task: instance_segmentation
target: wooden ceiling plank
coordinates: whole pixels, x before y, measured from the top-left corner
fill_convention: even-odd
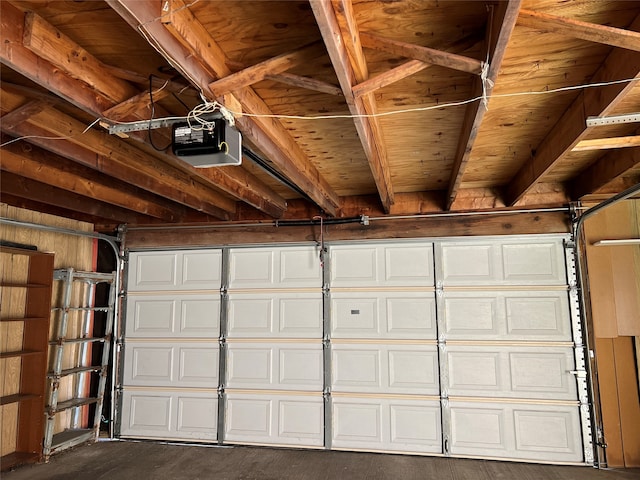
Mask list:
[[[538,147],[535,156],[522,166],[510,183],[506,193],[506,199],[509,204],[515,205],[527,191],[531,188],[567,154],[596,127],[586,127],[586,119],[590,116],[604,116],[611,112],[616,106],[634,86],[635,82],[609,84],[601,87],[585,89],[580,93]],[[626,79],[640,78],[640,53],[631,50],[613,49],[592,78],[590,83],[604,83]],[[633,22],[635,30],[640,26],[640,15]]]
[[[338,86],[311,78],[297,75],[286,72],[278,74],[270,74],[265,76],[265,79],[289,85],[300,88],[336,96],[343,96],[342,90]]]
[[[156,20],[160,17],[160,4],[149,0],[138,1],[126,0],[107,0],[111,6],[136,28],[144,24],[145,35],[151,43],[157,45],[170,57],[173,64],[202,91],[213,98],[213,94],[208,87],[213,78],[219,78],[232,74],[226,64],[226,57],[214,40],[202,25],[195,19],[183,1],[171,1],[170,6],[170,22],[165,25]],[[272,118],[252,118],[245,116],[235,120],[236,124],[245,136],[265,154],[279,169],[283,174],[304,191],[326,212],[335,216],[340,205],[340,198],[318,171],[300,147],[279,120]],[[251,88],[248,87],[234,92],[245,113],[271,114],[270,109]]]
[[[177,221],[184,213],[184,207],[180,206],[169,207],[159,198],[157,203],[150,196],[103,175],[63,158],[44,151],[23,141],[18,141],[3,147],[2,170],[34,180],[90,198],[98,200],[150,216],[168,221]]]
[[[55,65],[38,56],[22,45],[22,26],[25,22],[23,13],[6,2],[0,2],[3,41],[0,47],[1,61],[30,79],[67,100],[78,107],[95,115],[102,116],[103,112],[135,96],[140,99],[144,98],[144,94],[139,94],[132,86],[121,98],[111,99],[91,88],[83,81],[77,80],[66,72],[67,68],[76,68],[59,56],[54,59],[60,63]],[[256,207],[268,210],[270,214],[279,215],[286,207],[286,202],[257,178],[253,177],[250,186],[245,183],[246,175],[237,175],[235,168],[206,174],[184,164],[184,169],[190,170],[192,175],[200,178],[202,186],[209,188],[215,195],[220,190]],[[110,73],[113,68],[103,65],[102,78],[85,78],[92,84],[126,83]],[[219,194],[219,199],[224,203],[215,209],[219,213],[205,212],[218,217],[223,210],[230,212],[235,211],[235,204]],[[146,133],[138,132],[131,135],[133,139],[146,143]],[[132,114],[133,119],[148,120],[148,114],[139,111]],[[254,187],[260,191],[260,201],[254,204],[250,200],[256,197]],[[170,162],[177,162],[174,156],[166,154],[160,154]],[[69,44],[73,51],[83,50],[79,45]],[[156,106],[159,116],[164,114],[160,106]],[[91,62],[101,63],[95,59]],[[86,52],[87,59],[90,54]]]
[[[41,17],[33,12],[28,12],[25,16],[25,21],[23,41],[24,46],[40,57],[62,68],[64,72],[74,78],[84,82],[99,92],[112,102],[119,103],[124,99],[132,97],[138,93],[136,89],[126,81],[114,78],[101,62],[83,48]]]
[[[521,0],[509,0],[492,7],[492,15],[489,19],[487,46],[489,62],[487,81],[483,82],[478,76],[474,78],[471,97],[479,97],[484,94],[489,97],[501,66],[507,46],[515,25],[520,6]],[[466,111],[461,135],[459,139],[449,184],[446,203],[446,208],[451,209],[454,205],[478,132],[486,111],[486,107],[483,102],[479,100],[468,105]]]
[[[150,117],[150,110],[151,98],[148,91],[146,92],[142,92],[104,111],[103,115],[105,119],[113,121],[123,121],[134,116],[144,109],[148,109]],[[157,102],[171,94],[169,90],[161,88],[152,93],[154,102]]]
[[[0,197],[3,202],[13,204],[17,202],[10,197],[16,197],[40,204],[31,209],[48,213],[53,213],[46,208],[53,206],[57,209],[65,209],[64,216],[68,217],[70,212],[78,212],[86,216],[86,222],[95,223],[96,218],[113,221],[117,223],[142,223],[154,221],[152,217],[121,208],[65,190],[4,171],[0,177]]]
[[[610,152],[597,161],[572,180],[570,184],[570,189],[574,198],[578,199],[582,197],[593,193],[604,187],[611,182],[626,174],[630,170],[640,164],[640,147],[634,147]]]
[[[609,149],[627,148],[630,147],[640,146],[640,135],[634,135],[632,136],[614,137],[591,139],[582,140],[576,144],[572,151],[575,152]]]
[[[482,73],[482,61],[453,53],[421,46],[386,38],[379,35],[366,32],[360,32],[360,38],[364,47],[385,52],[424,62],[429,64],[436,65],[472,74],[479,75]]]
[[[384,210],[389,213],[394,202],[394,195],[386,148],[378,121],[375,117],[367,117],[363,115],[374,115],[378,112],[372,93],[358,98],[353,97],[352,87],[368,78],[368,72],[359,40],[359,34],[350,1],[338,1],[333,2],[315,1],[311,2],[312,8],[350,111],[354,117],[354,122],[373,175]],[[343,32],[342,27],[350,29]]]
[[[599,43],[631,50],[640,51],[640,32],[585,22],[579,20],[547,14],[526,9],[522,9],[517,20],[517,24],[540,31],[547,32],[551,32],[592,42]]]
[[[296,66],[318,57],[325,52],[320,42],[315,42],[299,49],[276,56],[217,80],[209,84],[210,89],[217,98],[225,94],[242,88],[247,87],[264,80],[267,75],[283,73]]]

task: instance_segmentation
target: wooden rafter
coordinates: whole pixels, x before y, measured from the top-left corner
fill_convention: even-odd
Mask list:
[[[104,65],[56,29],[37,16],[28,15],[30,26],[27,32],[29,48],[23,46],[23,27],[26,15],[7,2],[0,2],[3,41],[0,47],[0,61],[80,108],[97,116],[117,106],[124,108],[128,101],[145,108],[144,96],[126,82],[112,74],[113,68]],[[199,178],[203,186],[216,191],[221,190],[277,218],[281,216],[286,208],[286,201],[249,172],[237,173],[236,169],[192,169],[184,163],[183,167]],[[80,53],[92,67],[85,70],[75,62],[68,61],[65,51]],[[142,111],[130,111],[133,120],[145,120],[149,118],[146,109]],[[169,163],[176,163],[175,157],[167,154],[158,154]],[[146,133],[130,135],[136,140],[146,142]],[[59,48],[51,49],[49,41]],[[247,184],[247,176],[251,177],[251,183]]]
[[[119,224],[126,223],[148,223],[155,220],[151,217],[140,214],[89,198],[36,181],[7,172],[3,172],[0,176],[0,201],[13,205],[65,217],[74,218],[93,223],[96,217]]]
[[[294,51],[282,54],[259,63],[227,76],[221,78],[208,85],[210,89],[217,98],[227,93],[246,87],[250,86],[263,80],[269,75],[273,75],[282,73],[297,65],[318,57],[325,53],[320,42],[314,42],[313,44],[305,46]]]
[[[506,199],[510,205],[516,204],[526,192],[530,189],[556,164],[561,160],[582,140],[586,137],[593,127],[586,127],[586,119],[590,116],[604,116],[611,112],[616,106],[634,86],[634,81],[624,83],[615,83],[597,88],[583,90],[565,112],[536,150],[535,156],[520,168],[507,189]],[[631,50],[615,49],[608,56],[590,81],[594,83],[604,83],[640,77],[640,53]],[[635,19],[633,28],[640,27],[640,16]]]
[[[123,101],[104,111],[103,115],[107,120],[114,121],[122,121],[132,117],[139,113],[144,109],[148,109],[150,107],[151,99],[149,92],[142,92]],[[167,96],[172,92],[161,88],[152,93],[154,102],[159,101]]]
[[[577,143],[573,149],[572,152],[611,149],[626,148],[640,146],[640,135],[632,135],[634,136],[612,137],[591,139],[583,140]]]
[[[347,103],[351,112],[354,116],[354,122],[373,175],[384,210],[389,213],[394,202],[394,195],[387,155],[387,150],[378,121],[374,115],[378,112],[375,100],[370,93],[356,98],[352,91],[353,86],[367,79],[369,75],[359,39],[359,35],[350,0],[338,0],[334,2],[312,1],[311,5]]]
[[[11,128],[2,123],[0,127],[8,134],[16,136],[35,135],[45,137],[62,137],[68,140],[51,140],[54,149],[65,149],[65,144],[72,147],[66,147],[68,154],[53,150],[66,157],[117,178],[192,208],[222,219],[230,219],[230,211],[235,208],[235,202],[193,180],[183,171],[143,152],[135,147],[107,134],[94,129],[84,132],[87,125],[54,109],[47,109],[33,116],[28,121]],[[9,108],[7,95],[3,93],[2,111]],[[34,138],[32,142],[41,145],[46,144],[46,139]],[[229,210],[225,210],[217,205],[225,205]]]
[[[431,65],[436,65],[448,68],[473,74],[480,75],[482,71],[482,61],[472,58],[467,57],[454,53],[421,46],[386,38],[375,34],[365,32],[361,32],[362,45],[370,49],[378,50],[412,59],[421,61]]]
[[[640,164],[640,147],[632,147],[610,152],[604,156],[575,178],[571,182],[570,188],[572,192],[573,198],[579,198],[593,193],[607,185],[609,183],[624,175],[630,170]]]
[[[551,32],[567,36],[589,41],[637,51],[640,51],[640,32],[591,23],[529,10],[522,9],[517,20],[517,24],[540,31]]]
[[[226,56],[201,23],[195,19],[183,0],[170,0],[169,14],[162,18],[169,22],[166,25],[157,20],[160,16],[160,3],[149,0],[106,0],[133,28],[144,28],[146,38],[161,48],[170,57],[177,68],[210,98],[215,98],[208,86],[214,79],[224,77],[232,73],[226,65]],[[276,119],[263,117],[259,118],[244,116],[236,120],[236,124],[245,136],[264,153],[278,167],[281,172],[300,188],[307,192],[316,204],[329,214],[336,215],[340,204],[339,197],[318,171],[284,126]],[[264,102],[249,86],[233,93],[234,98],[242,105],[243,112],[269,114],[270,110]]]
[[[278,74],[270,74],[265,76],[265,79],[305,89],[337,96],[343,96],[342,90],[338,86],[311,78],[297,75],[286,72]]]
[[[353,93],[356,98],[401,80],[434,65],[420,60],[413,59],[401,65],[381,74],[363,81],[352,88]],[[460,40],[450,43],[441,50],[445,53],[459,53],[463,52],[476,43],[477,39],[473,34]]]
[[[88,168],[19,140],[2,148],[2,170],[17,175],[90,198],[153,217],[168,221],[178,221],[184,214],[184,207],[177,204],[172,204],[159,197],[154,197],[150,194]]]
[[[492,18],[489,18],[490,26],[488,33],[487,46],[489,62],[487,81],[483,83],[479,77],[475,77],[472,89],[472,98],[481,96],[484,92],[488,97],[491,93],[503,60],[507,45],[515,25],[520,5],[520,0],[510,0],[503,2],[499,2],[492,10]],[[461,135],[459,139],[447,193],[446,209],[451,209],[456,199],[476,137],[486,111],[486,107],[482,101],[477,101],[468,105],[465,114]]]

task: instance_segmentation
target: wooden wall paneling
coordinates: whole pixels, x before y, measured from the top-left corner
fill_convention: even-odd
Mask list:
[[[640,467],[640,401],[636,381],[635,356],[633,338],[620,336],[613,341],[618,391],[623,460],[625,468]]]
[[[93,239],[86,237],[81,237],[8,225],[3,225],[0,231],[0,239],[24,244],[37,246],[39,250],[55,252],[55,268],[63,268],[72,267],[78,270],[91,271],[93,266]],[[91,232],[94,228],[91,224],[17,208],[0,203],[0,216],[23,221],[75,230]],[[9,373],[15,371],[15,366],[2,358],[0,366],[0,372],[3,376],[2,388],[16,388],[20,385],[5,379],[15,375],[4,375],[4,369]],[[56,417],[55,434],[69,427],[70,417],[69,411]],[[66,378],[60,387],[60,400],[73,397],[73,385]],[[60,305],[62,296],[61,282],[55,282],[52,291],[52,305]],[[3,425],[17,418],[17,411],[2,407]],[[52,338],[57,328],[58,316],[52,313],[48,338]],[[5,445],[11,435],[7,432],[6,439],[3,433],[2,448],[12,450],[10,445]],[[71,365],[78,360],[70,356],[65,359],[66,364]],[[1,313],[4,317],[5,304],[3,300]],[[14,332],[13,336],[21,336],[21,332]],[[74,296],[82,293],[74,291]],[[4,329],[0,333],[4,336]]]
[[[615,338],[618,334],[618,330],[615,295],[613,293],[614,276],[612,266],[612,252],[610,248],[593,246],[594,241],[606,238],[607,232],[605,218],[607,214],[606,210],[585,221],[584,226],[584,231],[586,242],[586,251],[589,289],[594,335],[599,338]]]
[[[640,269],[638,265],[640,258],[640,245],[627,245],[623,246],[597,247],[611,250],[611,255],[613,278],[613,292],[615,296],[617,324],[617,333],[621,336],[640,336]],[[624,202],[606,211],[606,233],[610,239],[633,238],[634,234],[632,224],[635,217],[632,206],[633,202]]]
[[[596,338],[595,344],[597,355],[597,369],[598,381],[601,403],[601,409],[605,442],[607,443],[606,454],[606,459],[608,467],[620,467],[624,466],[624,460],[622,452],[622,440],[616,372],[613,339],[609,338]]]

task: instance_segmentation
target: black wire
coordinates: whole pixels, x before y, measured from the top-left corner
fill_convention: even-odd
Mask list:
[[[155,106],[153,98],[152,87],[153,73],[149,77],[149,93],[151,108],[151,117],[148,124],[148,136],[150,144],[156,151],[165,152],[172,144],[171,140],[166,147],[162,148],[157,147],[154,143],[152,136],[152,131],[151,124],[154,118],[155,112]]]
[[[186,109],[188,113],[191,110],[185,102],[174,92],[172,92],[172,94],[177,101],[180,102]]]

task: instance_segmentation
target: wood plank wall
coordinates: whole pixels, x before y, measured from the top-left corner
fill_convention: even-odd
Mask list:
[[[585,221],[586,252],[597,365],[605,441],[608,446],[606,450],[607,464],[612,467],[640,467],[640,405],[639,396],[640,378],[638,374],[638,350],[640,335],[640,245],[618,246],[593,246],[594,241],[609,239],[640,238],[640,199],[621,202],[604,210]]]
[[[93,270],[93,239],[88,238],[12,226],[2,225],[0,229],[0,240],[36,246],[39,251],[51,252],[55,253],[55,268],[63,268],[72,267],[78,270]],[[92,232],[94,225],[12,207],[0,202],[0,216],[28,222],[76,230]],[[17,403],[0,407],[0,456],[11,453],[15,450],[17,418]],[[20,358],[15,358],[0,359],[0,395],[14,393],[18,389],[20,377]],[[0,351],[11,351],[20,350],[23,334],[21,322],[0,322]],[[0,259],[0,278],[25,281],[27,272],[27,263],[11,255],[3,253]],[[0,295],[0,313],[1,317],[22,316],[24,299],[19,297],[25,293],[19,289],[11,289],[11,295]],[[73,385],[69,379],[60,385],[60,401],[70,398],[73,394]],[[63,430],[69,426],[70,416],[62,414],[56,420],[56,433]],[[59,305],[61,297],[61,282],[55,282],[52,297],[52,305]],[[70,349],[66,353],[63,364],[66,368],[77,362],[77,353]],[[50,335],[55,335],[57,324],[57,318],[52,316]],[[74,296],[82,295],[78,287],[74,292]]]

